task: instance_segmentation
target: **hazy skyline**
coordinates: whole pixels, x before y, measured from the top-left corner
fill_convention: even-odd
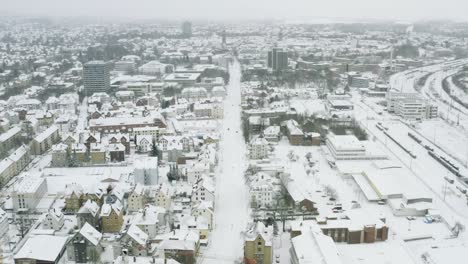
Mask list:
[[[198,20],[205,19],[210,20],[256,19],[307,20],[317,18],[374,19],[409,20],[447,19],[459,21],[468,21],[468,16],[465,12],[468,8],[468,2],[457,0],[436,1],[432,0],[395,0],[391,1],[371,0],[328,0],[324,1],[306,0],[206,0],[174,0],[168,1],[152,0],[23,0],[7,1],[3,0],[0,10],[7,15],[24,15],[90,17],[150,19],[193,19]]]

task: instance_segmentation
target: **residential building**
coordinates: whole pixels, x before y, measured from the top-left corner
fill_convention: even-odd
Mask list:
[[[198,202],[209,201],[214,202],[215,198],[215,192],[214,183],[212,179],[207,176],[206,176],[199,178],[197,182],[193,185],[192,196],[192,201],[194,202]]]
[[[2,237],[7,233],[9,229],[9,225],[8,216],[4,210],[0,208],[0,237]]]
[[[155,143],[155,138],[152,137],[154,136],[148,135],[136,135],[135,138],[135,143],[137,151],[141,153],[146,153],[151,151],[153,147],[153,143]]]
[[[159,183],[158,166],[158,157],[144,157],[135,159],[134,166],[134,178],[135,184],[150,185],[156,185]]]
[[[95,202],[91,200],[87,200],[83,205],[78,211],[76,215],[77,215],[77,217],[78,227],[82,227],[87,223],[97,230],[101,230],[100,219],[100,206]]]
[[[43,197],[47,192],[47,186],[45,178],[33,177],[29,177],[23,179],[15,188],[11,194],[13,202],[13,208],[15,212],[22,211],[34,210]]]
[[[0,161],[0,181],[4,183],[8,182],[11,178],[19,174],[30,162],[29,148],[23,145],[16,150],[6,158]]]
[[[42,222],[42,227],[45,229],[51,229],[57,231],[61,229],[64,224],[64,215],[61,211],[61,210],[57,208],[53,208],[48,211],[45,215]]]
[[[169,185],[163,184],[159,184],[156,190],[155,197],[155,205],[159,207],[166,208],[164,209],[169,210],[171,206],[172,201],[173,191],[170,187]]]
[[[146,233],[149,237],[151,239],[155,238],[158,234],[166,232],[166,228],[167,220],[166,222],[167,213],[166,209],[156,206],[150,205],[146,205],[143,209],[134,216],[132,223],[139,227],[142,231]]]
[[[127,200],[128,205],[126,209],[130,212],[136,212],[143,209],[144,208],[148,198],[145,192],[144,186],[139,183],[137,183],[134,189],[129,196]]]
[[[256,137],[254,138],[253,138],[250,144],[250,159],[254,159],[254,160],[267,158],[268,156],[268,148],[269,150],[268,142],[265,138],[261,137]]]
[[[263,132],[263,136],[267,141],[272,143],[279,142],[281,136],[280,127],[278,126],[268,126]]]
[[[86,222],[80,229],[70,240],[67,245],[67,256],[69,262],[80,263],[87,263],[96,262],[100,260],[100,255],[104,248],[100,244],[102,238],[102,234],[91,225]]]
[[[65,186],[64,196],[65,200],[65,204],[64,211],[67,212],[77,212],[81,207],[84,201],[83,200],[83,187],[80,185],[76,183],[72,183]]]
[[[207,220],[208,228],[210,230],[212,229],[213,225],[214,210],[213,203],[212,201],[203,201],[195,204],[192,208],[192,215],[196,217],[202,217]]]
[[[47,129],[38,135],[32,140],[31,145],[31,149],[33,154],[36,155],[41,155],[51,148],[53,144],[57,143],[60,139],[59,131],[57,127],[56,126],[52,126]]]
[[[264,207],[268,207],[273,206],[276,201],[276,194],[278,193],[276,188],[274,187],[272,177],[265,173],[259,172],[254,176],[254,180],[250,183],[250,187],[251,205],[253,208]]]
[[[71,156],[71,154],[68,149],[68,145],[60,143],[52,146],[52,152],[51,150],[52,157],[51,166],[54,167],[67,167],[69,164]]]
[[[102,232],[105,233],[116,233],[120,232],[121,229],[123,224],[124,219],[123,218],[123,209],[121,204],[118,201],[112,204],[104,204],[101,209],[100,217],[101,217]]]
[[[209,175],[210,173],[210,164],[206,161],[192,160],[188,160],[186,161],[185,170],[185,174],[188,182],[193,184],[197,182],[203,175]]]
[[[109,144],[107,148],[107,150],[109,154],[110,162],[121,162],[125,161],[125,146],[120,143],[115,143],[117,144]]]
[[[105,134],[110,133],[127,132],[131,133],[135,128],[142,127],[155,127],[164,128],[167,126],[164,117],[158,114],[154,116],[136,117],[129,118],[119,117],[111,117],[107,118],[93,119],[89,121],[90,130],[94,132],[98,131]]]
[[[149,240],[149,236],[133,223],[123,235],[120,241],[122,247],[122,251],[126,253],[131,256],[148,256],[151,252],[151,245]]]
[[[17,126],[11,128],[7,131],[1,134],[0,137],[0,151],[6,152],[12,148],[14,147],[14,145],[18,143],[17,141],[19,138],[21,134],[21,127]]]
[[[198,233],[194,231],[184,230],[173,230],[175,231],[161,236],[162,241],[161,242],[159,248],[166,259],[174,259],[180,263],[189,264],[195,264],[200,245],[200,238]]]
[[[244,248],[244,259],[247,261],[254,261],[258,264],[272,264],[273,258],[273,249],[272,245],[273,239],[273,226],[265,226],[262,221],[258,221],[251,229],[247,231],[245,235]]]

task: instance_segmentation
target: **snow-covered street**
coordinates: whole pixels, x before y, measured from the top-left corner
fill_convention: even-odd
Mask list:
[[[246,163],[246,149],[241,127],[241,111],[240,107],[241,99],[241,92],[240,88],[241,72],[239,63],[236,62],[230,66],[230,83],[227,89],[227,95],[224,107],[224,120],[221,133],[220,152],[220,161],[216,181],[216,194],[214,227],[209,245],[206,251],[200,254],[200,263],[233,263],[237,260],[241,259],[243,255],[243,240],[241,233],[245,231],[249,216],[247,186],[245,185],[243,175]]]

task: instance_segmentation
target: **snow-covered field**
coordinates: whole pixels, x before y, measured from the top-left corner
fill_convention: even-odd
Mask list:
[[[418,131],[422,134],[428,139],[438,145],[442,146],[444,150],[455,157],[463,163],[466,163],[468,156],[468,136],[465,132],[460,129],[456,129],[442,120],[427,120],[418,125]]]
[[[230,69],[230,83],[227,89],[227,96],[225,101],[224,110],[225,114],[220,145],[220,164],[216,180],[216,192],[214,226],[208,248],[205,252],[201,253],[199,259],[198,263],[213,264],[232,263],[243,258],[243,239],[242,232],[246,229],[249,218],[248,197],[247,187],[244,182],[243,174],[245,169],[246,161],[246,149],[241,127],[241,112],[240,105],[241,101],[240,80],[241,75],[239,63],[234,63]]]

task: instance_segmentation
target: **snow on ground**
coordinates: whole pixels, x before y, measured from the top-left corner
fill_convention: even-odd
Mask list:
[[[445,121],[438,119],[434,120],[428,120],[421,123],[417,126],[417,130],[426,138],[434,143],[439,146],[442,146],[442,149],[455,157],[460,161],[465,164],[467,163],[468,159],[468,136],[465,131],[463,131],[460,129],[454,129],[454,127],[448,124]]]
[[[467,103],[468,101],[468,95],[464,90],[457,86],[453,83],[453,76],[451,76],[447,79],[450,89],[450,93],[451,95],[456,97],[462,101],[462,102]]]
[[[247,187],[244,182],[243,174],[246,166],[246,149],[241,127],[241,112],[240,105],[241,101],[240,80],[241,75],[240,70],[240,66],[237,62],[230,66],[230,83],[227,89],[227,95],[224,106],[224,121],[220,145],[220,164],[216,180],[216,194],[215,207],[214,228],[211,235],[211,240],[206,251],[201,254],[198,262],[208,264],[218,264],[227,263],[231,264],[243,258],[243,237],[241,233],[245,231],[249,219],[248,196]]]
[[[428,263],[434,263],[441,264],[445,263],[456,264],[463,264],[467,262],[466,257],[466,253],[468,249],[468,245],[466,242],[466,240],[461,242],[457,238],[452,240],[447,240],[439,241],[441,240],[426,242],[428,241],[414,241],[406,243],[409,249],[417,256],[422,260],[422,256],[429,260]],[[423,261],[420,263],[424,263]]]
[[[391,208],[387,205],[379,205],[374,202],[369,202],[353,179],[340,176],[337,171],[331,168],[326,160],[320,147],[290,146],[288,142],[284,140],[278,144],[275,150],[275,156],[281,160],[280,162],[286,165],[286,171],[291,172],[291,179],[300,183],[298,187],[303,189],[302,191],[307,192],[312,196],[321,216],[324,216],[333,214],[331,209],[334,205],[330,205],[328,197],[323,197],[323,187],[329,185],[336,189],[338,196],[337,203],[341,203],[345,209],[351,204],[351,201],[356,201],[360,203],[362,209],[352,209],[355,210],[362,210],[362,214],[371,214],[374,216],[382,216],[386,218],[390,229],[390,234],[394,233],[401,237],[413,236],[423,234],[431,234],[437,237],[446,237],[451,234],[444,224],[435,223],[430,225],[423,222],[423,218],[418,218],[410,222],[404,217],[395,217],[392,212]],[[305,172],[307,168],[305,164],[305,155],[310,151],[313,159],[316,163],[313,168],[316,172],[309,175]],[[291,149],[300,158],[295,162],[291,162],[286,158],[287,154]],[[368,161],[354,161],[355,166],[359,167]],[[420,188],[425,189],[425,186],[415,186],[415,188]]]
[[[451,215],[459,215],[464,217],[468,217],[468,208],[466,205],[466,199],[453,185],[462,186],[458,183],[447,185],[444,177],[455,178],[448,170],[433,159],[428,153],[426,149],[408,136],[408,132],[412,132],[411,128],[400,122],[396,121],[384,122],[384,126],[388,128],[388,133],[408,149],[414,153],[418,158],[412,160],[409,155],[386,136],[375,126],[378,122],[370,120],[368,124],[368,131],[379,140],[381,144],[395,154],[396,157],[411,170],[416,177],[434,194],[435,202],[448,207]],[[428,141],[426,144],[430,144]]]
[[[88,121],[87,120],[88,110],[87,97],[85,97],[79,107],[79,114],[76,131],[80,131],[84,130],[87,126]]]
[[[290,263],[290,254],[289,250],[291,247],[291,240],[290,233],[288,232],[282,232],[277,236],[275,236],[274,239],[273,246],[274,244],[273,255],[273,263],[276,263],[276,259],[279,259],[280,263]],[[280,230],[281,231],[281,227]]]

